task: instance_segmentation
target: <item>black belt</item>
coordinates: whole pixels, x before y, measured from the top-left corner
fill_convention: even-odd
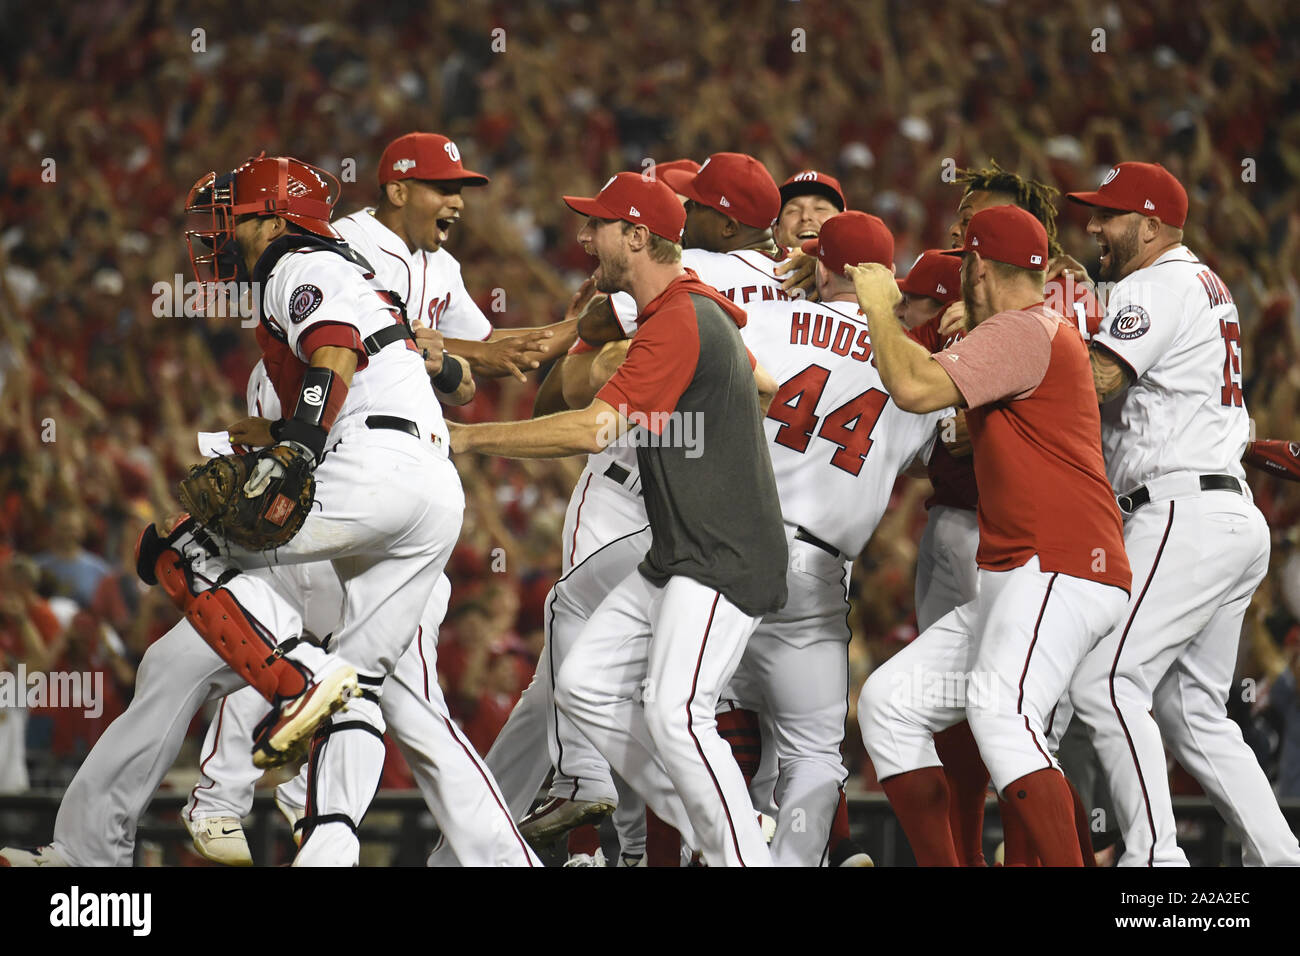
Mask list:
[[[1225,475],[1201,475],[1198,480],[1202,491],[1215,490],[1228,490],[1238,494],[1243,494],[1240,481],[1234,477]],[[1117,495],[1116,500],[1119,508],[1126,513],[1130,514],[1151,501],[1149,489],[1144,485],[1127,494]]]
[[[363,339],[362,343],[368,355],[374,355],[388,345],[398,341],[413,339],[413,335],[404,322],[387,327]]]
[[[418,439],[420,438],[419,430],[415,423],[400,417],[381,415],[373,415],[366,418],[365,423],[368,428],[393,430],[406,433]]]
[[[843,557],[838,549],[829,543],[819,538],[801,526],[798,526],[794,536],[795,540],[806,542],[824,551],[834,558],[839,559]]]
[[[632,473],[627,469],[616,463],[611,463],[603,473],[605,477],[626,488],[630,491],[632,489],[628,485],[628,480],[632,477]]]

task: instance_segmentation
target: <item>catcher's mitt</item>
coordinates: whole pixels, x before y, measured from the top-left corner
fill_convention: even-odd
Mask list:
[[[301,527],[314,502],[315,485],[311,457],[286,443],[255,453],[237,456],[221,456],[193,469],[178,485],[178,497],[182,505],[200,525],[231,543],[249,550],[260,551],[275,549],[289,542]]]

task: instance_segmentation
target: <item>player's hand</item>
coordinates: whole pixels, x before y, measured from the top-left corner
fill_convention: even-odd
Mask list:
[[[964,409],[958,409],[955,416],[943,419],[938,425],[940,438],[950,455],[957,458],[968,457],[972,452],[972,448]]]
[[[796,298],[816,299],[815,283],[816,265],[817,260],[800,249],[793,249],[786,260],[775,267],[774,272],[778,278],[783,276],[782,289]]]
[[[236,422],[228,427],[229,439],[232,445],[243,445],[254,448],[264,447],[274,444],[275,440],[270,432],[271,420],[259,417],[247,417]]]
[[[958,300],[948,305],[941,318],[938,332],[941,340],[945,339],[950,336],[968,331],[968,324],[964,301]]]
[[[444,339],[440,332],[428,326],[420,318],[411,323],[416,345],[420,350],[424,361],[427,374],[431,377],[437,376],[441,371],[443,363],[443,353],[445,348]]]
[[[845,267],[845,275],[854,282],[855,291],[860,307],[865,314],[872,310],[893,315],[895,307],[902,297],[892,270],[879,263],[865,263],[854,266],[850,265]]]
[[[1045,278],[1049,282],[1065,273],[1072,276],[1076,282],[1081,282],[1091,285],[1092,281],[1085,267],[1074,258],[1066,254],[1062,254],[1049,261]]]
[[[596,300],[606,298],[605,294],[598,291],[595,284],[594,276],[589,276],[580,286],[571,300],[566,310],[564,321],[576,319],[583,315]]]
[[[545,354],[545,341],[555,334],[547,329],[496,338],[485,343],[481,354],[475,363],[474,371],[478,374],[489,377],[499,377],[511,375],[521,382],[527,381],[525,372],[539,368],[540,362],[537,356]]]

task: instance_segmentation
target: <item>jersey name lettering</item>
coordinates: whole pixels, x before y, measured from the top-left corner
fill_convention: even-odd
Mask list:
[[[835,320],[823,313],[797,312],[791,316],[790,345],[806,345],[829,350],[838,355],[844,355],[861,362],[869,361],[871,350],[868,330],[845,319]]]
[[[1211,308],[1216,307],[1234,302],[1226,286],[1216,274],[1209,270],[1203,270],[1197,274],[1197,278],[1207,294]]]

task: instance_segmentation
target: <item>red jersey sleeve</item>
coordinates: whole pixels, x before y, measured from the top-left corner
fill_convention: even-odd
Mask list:
[[[639,424],[644,424],[657,433],[662,429],[663,417],[655,417],[656,412],[667,414],[673,412],[679,399],[693,379],[698,363],[700,344],[697,322],[689,297],[681,295],[678,302],[660,310],[638,328],[624,362],[595,396],[614,407],[627,419],[639,412]]]

